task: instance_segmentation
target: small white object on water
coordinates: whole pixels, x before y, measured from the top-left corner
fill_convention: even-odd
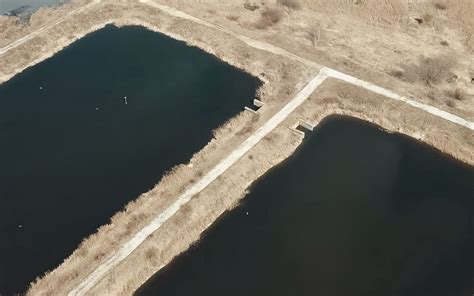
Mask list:
[[[40,86],[39,89],[42,90],[43,88],[44,87]]]
[[[94,109],[99,110],[99,108],[97,107]]]
[[[22,228],[22,225],[21,224],[17,227]]]
[[[250,214],[248,213],[250,212],[246,212],[246,215]]]
[[[127,96],[125,96],[124,99],[126,106],[128,104],[127,100]]]

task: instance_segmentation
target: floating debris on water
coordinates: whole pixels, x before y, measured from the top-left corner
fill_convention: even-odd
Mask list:
[[[125,96],[124,99],[126,106],[128,104],[127,100],[127,96]]]

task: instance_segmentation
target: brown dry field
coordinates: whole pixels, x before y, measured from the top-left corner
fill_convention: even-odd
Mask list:
[[[474,2],[466,0],[423,1],[389,0],[300,0],[301,7],[294,10],[279,6],[274,1],[214,0],[155,0],[241,34],[273,44],[314,62],[337,69],[473,121],[474,117],[474,38]],[[187,164],[178,165],[149,192],[145,193],[112,218],[110,224],[100,227],[96,233],[85,239],[75,252],[60,266],[32,284],[29,295],[65,295],[122,244],[173,202],[183,192],[213,167],[275,113],[307,83],[320,70],[287,58],[252,48],[228,34],[184,20],[174,18],[135,0],[103,0],[100,4],[68,19],[0,57],[0,83],[57,52],[75,40],[110,23],[118,25],[141,25],[201,48],[229,63],[259,77],[265,83],[259,91],[259,98],[266,103],[256,115],[244,111],[215,131],[215,138]],[[287,158],[303,140],[301,134],[291,129],[301,117],[317,125],[327,115],[342,114],[357,117],[374,123],[389,131],[403,133],[421,140],[469,164],[474,164],[474,138],[471,131],[409,106],[330,78],[280,126],[272,132],[236,164],[194,198],[94,287],[90,295],[129,295],[159,269],[198,240],[201,233],[223,212],[232,208],[244,197],[248,186],[272,167]],[[21,25],[12,17],[0,17],[0,48],[56,20],[73,9],[91,1],[75,0],[69,4],[53,9],[42,9],[33,15],[30,25]],[[281,19],[262,29],[256,27],[266,6],[281,11]],[[419,65],[420,55],[427,58],[448,57],[453,61],[448,65],[429,65],[428,70]],[[253,11],[245,4],[254,4],[260,7]],[[414,18],[423,19],[420,25]]]

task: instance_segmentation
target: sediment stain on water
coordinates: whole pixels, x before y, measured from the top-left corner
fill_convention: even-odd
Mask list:
[[[400,134],[388,134],[372,125],[352,118],[335,116],[327,119],[320,124],[293,156],[257,181],[239,207],[226,214],[206,231],[199,243],[160,271],[137,291],[137,295],[362,295],[464,296],[473,294],[473,222],[474,168],[456,161],[426,145]]]
[[[0,295],[8,295],[25,290],[30,281],[59,265],[76,248],[83,238],[94,232],[127,203],[153,187],[165,172],[178,164],[185,163],[211,139],[212,131],[252,102],[261,83],[255,78],[222,62],[199,49],[139,27],[118,28],[109,26],[76,42],[50,59],[18,75],[0,87]]]

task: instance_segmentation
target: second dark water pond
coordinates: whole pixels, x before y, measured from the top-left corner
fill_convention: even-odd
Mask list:
[[[7,295],[23,291],[31,280],[56,266],[73,251],[85,236],[95,232],[96,228],[108,222],[110,217],[127,203],[153,187],[165,172],[178,164],[185,163],[211,139],[212,131],[252,102],[260,84],[259,80],[222,62],[197,48],[189,47],[183,43],[139,27],[118,28],[109,26],[76,42],[50,59],[25,71],[0,87],[0,295]]]
[[[344,117],[331,117],[323,122],[292,157],[256,182],[250,193],[239,207],[219,219],[204,235],[201,241],[151,278],[136,294],[141,295],[266,295],[409,296],[470,296],[473,292],[473,222],[474,168],[460,163],[423,144],[402,135],[385,133],[374,126],[355,119]]]

